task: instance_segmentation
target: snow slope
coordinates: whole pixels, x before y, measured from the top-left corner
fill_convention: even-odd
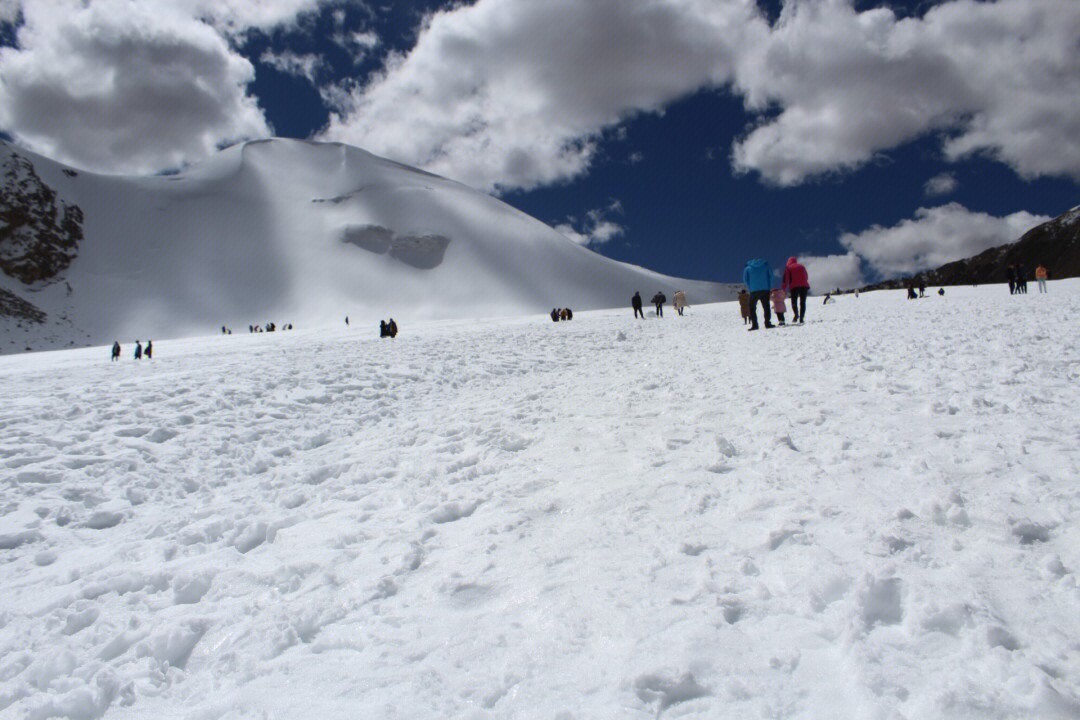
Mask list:
[[[0,144],[0,154],[17,152],[31,160],[38,175],[66,201],[83,209],[86,237],[62,281],[31,289],[0,274],[0,287],[14,292],[51,316],[46,326],[0,318],[5,337],[0,352],[22,352],[27,345],[37,349],[205,334],[225,325],[238,329],[271,322],[301,326],[342,322],[344,315],[364,321],[391,316],[410,324],[422,319],[521,315],[567,306],[577,310],[625,306],[636,289],[648,299],[656,291],[686,290],[692,303],[731,299],[736,291],[729,285],[681,280],[607,259],[572,242],[544,224],[491,197],[456,183],[342,145],[277,139],[236,145],[190,171],[171,177],[131,178],[77,173],[31,153]]]
[[[398,339],[379,341],[373,327],[161,341],[153,361],[109,363],[106,347],[0,358],[0,716],[15,718],[620,718],[1074,718],[1080,715],[1080,430],[1080,350],[1076,343],[1080,281],[1060,281],[1044,296],[1011,297],[1001,285],[959,290],[913,302],[892,291],[811,304],[807,326],[746,333],[733,303],[691,307],[686,316],[633,321],[628,310],[588,312],[558,325],[543,317],[403,324]]]

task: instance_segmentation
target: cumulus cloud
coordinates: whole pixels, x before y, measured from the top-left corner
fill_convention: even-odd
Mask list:
[[[840,237],[840,243],[852,254],[859,257],[883,277],[892,277],[935,268],[943,264],[975,255],[987,249],[1016,241],[1029,229],[1052,218],[1021,211],[1002,217],[971,211],[956,202],[933,208],[919,208],[914,219],[905,220],[891,227],[874,226],[860,233],[846,233]]]
[[[315,84],[317,74],[323,66],[323,61],[320,56],[313,54],[299,54],[289,51],[275,52],[267,49],[258,60],[263,63],[283,73],[305,78],[311,83]]]
[[[736,83],[749,108],[764,113],[768,118],[733,146],[733,164],[739,171],[755,171],[768,182],[788,187],[820,174],[859,167],[881,152],[930,132],[949,130],[945,153],[954,160],[973,153],[984,153],[1008,164],[1023,176],[1065,175],[1080,179],[1080,119],[1075,100],[1080,94],[1080,58],[1075,41],[1080,34],[1080,4],[1072,0],[1001,0],[991,3],[960,0],[938,4],[921,18],[899,19],[885,7],[858,13],[850,0],[789,0],[766,43],[750,47],[740,60]]]
[[[625,227],[609,219],[609,213],[623,214],[623,208],[620,200],[613,200],[606,208],[599,208],[588,211],[585,215],[584,222],[580,224],[579,230],[577,218],[568,218],[566,222],[555,226],[555,230],[574,242],[584,246],[594,246],[603,244],[625,233]]]
[[[850,252],[845,254],[822,256],[803,256],[799,258],[801,263],[806,267],[809,278],[815,294],[822,294],[837,288],[846,290],[860,287],[865,284],[862,268],[862,261],[856,253]]]
[[[950,173],[941,173],[928,180],[924,187],[924,192],[927,197],[936,197],[951,194],[957,189],[959,183],[954,175]]]
[[[758,122],[731,146],[730,157],[736,172],[755,173],[768,183],[787,187],[821,175],[859,168],[881,153],[927,134],[941,133],[946,156],[955,160],[977,152],[996,158],[1025,176],[1062,175],[1080,178],[1080,118],[1074,99],[1080,95],[1080,4],[1074,0],[947,0],[918,17],[899,18],[887,7],[859,11],[854,0],[787,0],[776,24],[771,27],[752,0],[547,0],[477,0],[430,16],[411,52],[392,56],[382,73],[367,83],[323,94],[338,104],[323,137],[346,141],[486,189],[526,188],[568,181],[586,172],[595,159],[598,139],[634,114],[661,110],[666,104],[704,88],[724,88],[741,97]]]
[[[763,36],[768,28],[752,0],[590,0],[479,0],[474,4],[437,13],[429,18],[411,52],[391,57],[384,71],[367,84],[339,96],[341,104],[322,136],[363,146],[371,151],[487,189],[528,188],[569,180],[585,172],[593,160],[599,135],[634,113],[658,110],[673,100],[704,87],[717,87],[731,79],[736,43],[747,42],[754,31]]]
[[[266,29],[296,20],[299,15],[317,8],[319,0],[100,0],[85,3],[81,0],[0,0],[2,13],[20,12],[24,23],[18,28],[16,46],[0,49],[0,128],[28,147],[65,162],[101,172],[155,172],[206,157],[221,146],[243,138],[269,135],[271,130],[257,102],[247,91],[255,68],[231,46],[228,37],[254,29]]]

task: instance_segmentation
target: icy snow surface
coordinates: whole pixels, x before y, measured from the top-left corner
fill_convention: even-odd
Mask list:
[[[0,716],[15,718],[629,718],[1075,718],[1080,716],[1080,483],[1080,350],[1076,344],[1080,281],[1050,282],[1050,294],[1010,297],[1001,286],[960,289],[914,302],[886,291],[810,305],[807,326],[746,333],[733,303],[691,307],[686,316],[634,321],[629,310],[586,312],[558,325],[543,317],[405,325],[397,340],[378,340],[372,326],[159,342],[153,361],[109,363],[106,347],[0,358]]]

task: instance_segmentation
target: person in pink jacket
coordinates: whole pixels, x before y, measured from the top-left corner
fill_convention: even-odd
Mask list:
[[[806,268],[793,256],[788,259],[782,278],[781,288],[786,291],[791,298],[792,303],[793,323],[804,324],[805,316],[806,300],[809,290],[808,274]]]
[[[770,294],[770,298],[774,313],[776,314],[780,325],[785,325],[785,316],[786,308],[785,304],[786,294],[783,289],[773,289]]]

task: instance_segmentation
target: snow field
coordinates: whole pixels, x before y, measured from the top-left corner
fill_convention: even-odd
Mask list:
[[[686,316],[634,321],[629,310],[577,313],[569,324],[539,318],[419,324],[392,341],[377,339],[376,328],[340,328],[156,342],[154,361],[109,363],[107,347],[0,359],[0,717],[85,718],[441,717],[480,718],[1072,718],[1080,714],[1080,534],[1077,530],[1080,354],[1075,343],[1080,281],[1062,281],[1045,296],[1010,297],[1000,286],[949,290],[946,296],[907,302],[899,291],[809,301],[807,326],[746,333],[734,302],[689,308]]]

